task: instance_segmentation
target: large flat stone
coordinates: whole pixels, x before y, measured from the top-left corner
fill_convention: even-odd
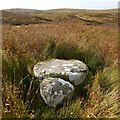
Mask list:
[[[62,78],[65,77],[69,80],[72,84],[77,85],[81,84],[85,79],[88,71],[88,67],[82,62],[78,60],[67,60],[51,59],[53,60],[45,61],[41,62],[36,64],[33,69],[34,73],[34,74],[39,80],[43,80],[44,78],[51,77],[55,77],[59,76],[59,77],[61,76]]]

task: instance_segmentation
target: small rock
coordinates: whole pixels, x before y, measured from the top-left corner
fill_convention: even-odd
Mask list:
[[[56,106],[62,103],[66,100],[68,100],[72,98],[74,90],[74,86],[70,83],[66,81],[62,80],[64,79],[58,78],[50,78],[52,77],[45,79],[40,83],[40,93],[43,99],[48,106],[51,107],[55,108]]]

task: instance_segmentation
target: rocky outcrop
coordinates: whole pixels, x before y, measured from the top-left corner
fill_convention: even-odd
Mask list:
[[[53,107],[53,108],[57,106],[59,104],[60,104],[65,100],[71,99],[72,96],[74,91],[74,86],[70,83],[66,81],[62,80],[64,79],[58,78],[46,78],[48,79],[45,79],[41,82],[40,87],[40,93],[42,97],[45,102],[49,107]]]
[[[86,78],[86,76],[88,72],[88,67],[82,62],[78,60],[67,60],[51,59],[53,60],[45,61],[41,62],[36,64],[33,69],[34,75],[41,81],[40,86],[40,92],[41,96],[45,102],[49,107],[53,107],[54,109],[58,105],[64,102],[64,101],[72,98],[74,91],[74,87],[82,83]]]
[[[72,83],[74,84],[72,85],[77,85],[81,84],[85,79],[88,71],[87,65],[82,62],[78,60],[63,60],[54,59],[47,61],[38,63],[34,66],[33,70],[35,75],[39,80],[43,80],[44,78],[51,77],[59,77],[57,76],[64,78],[64,77]]]

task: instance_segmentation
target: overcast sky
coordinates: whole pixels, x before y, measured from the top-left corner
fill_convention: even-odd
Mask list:
[[[19,8],[33,9],[44,10],[50,9],[65,8],[69,8],[84,9],[107,9],[118,8],[118,1],[120,0],[0,0],[1,1],[0,4],[0,10],[3,9]]]

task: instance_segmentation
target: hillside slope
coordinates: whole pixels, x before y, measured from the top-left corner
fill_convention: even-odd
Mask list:
[[[100,25],[107,25],[116,26],[118,22],[118,10],[98,10],[100,11],[92,10],[88,10],[70,9],[65,9],[47,10],[42,11],[38,10],[20,9],[11,9],[9,10],[4,10],[2,11],[3,19],[3,23],[6,24],[18,25],[25,24],[34,24],[50,22],[68,22],[66,21],[82,22],[80,23],[91,25],[91,24]]]
[[[37,119],[44,118],[50,118],[54,119],[65,118],[74,118],[79,119],[83,118],[98,119],[107,119],[111,118],[115,119],[119,118],[119,102],[118,98],[119,94],[118,87],[118,47],[118,18],[117,20],[118,14],[117,10],[112,10],[96,11],[63,9],[43,11],[23,10],[18,9],[16,10],[4,10],[3,13],[2,36],[2,89],[2,118],[14,118],[29,119],[33,118]],[[83,62],[87,65],[89,70],[86,80],[80,85],[75,88],[76,93],[71,100],[55,109],[48,107],[41,98],[40,93],[40,82],[36,78],[33,73],[33,66],[37,63],[45,60],[49,60],[53,58],[69,60],[67,59],[75,59],[79,60]]]

